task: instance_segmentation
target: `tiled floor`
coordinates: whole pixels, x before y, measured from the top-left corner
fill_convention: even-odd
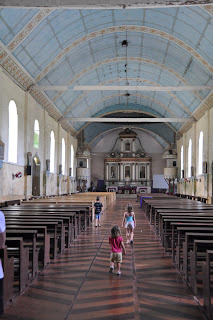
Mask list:
[[[21,320],[41,320],[45,319],[58,320],[62,319],[73,320],[162,320],[176,320],[189,319],[193,320],[204,319],[190,291],[183,282],[179,274],[176,270],[171,259],[166,253],[155,235],[138,203],[132,200],[137,222],[133,247],[127,246],[127,254],[123,257],[122,276],[108,273],[110,249],[108,242],[111,226],[116,225],[121,225],[123,213],[128,200],[117,200],[104,214],[100,229],[92,226],[75,240],[72,247],[66,251],[43,271],[39,276],[12,305],[5,309],[5,313],[0,319]],[[122,229],[123,236],[125,240],[125,230]]]

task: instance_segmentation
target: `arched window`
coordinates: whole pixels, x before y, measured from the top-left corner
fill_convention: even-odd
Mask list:
[[[55,140],[54,133],[55,132],[51,131],[50,138],[50,172],[54,173],[54,168],[55,152]]]
[[[9,104],[9,137],[8,156],[8,161],[10,162],[17,163],[17,153],[18,135],[18,121],[17,108],[15,103],[12,99]]]
[[[203,133],[201,130],[199,137],[199,154],[198,158],[199,156],[198,170],[198,174],[202,174],[203,172]]]
[[[183,169],[184,171],[184,155],[183,144],[181,147],[181,178],[184,178]]]
[[[192,160],[192,141],[190,138],[188,148],[188,177],[191,177],[192,173],[191,175]]]
[[[38,120],[35,120],[34,125],[34,147],[35,149],[39,149],[39,124]]]
[[[71,169],[71,176],[74,176],[74,149],[72,143],[71,145],[71,159],[70,163]]]
[[[62,139],[62,153],[61,157],[62,163],[62,174],[65,174],[65,141],[63,137]]]

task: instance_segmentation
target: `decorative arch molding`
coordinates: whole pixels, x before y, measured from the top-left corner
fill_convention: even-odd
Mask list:
[[[139,130],[146,133],[147,134],[155,139],[161,146],[161,147],[165,149],[164,143],[165,145],[166,143],[166,148],[169,145],[167,141],[162,138],[162,137],[151,131],[143,128],[140,128],[132,126],[131,128],[134,130]],[[116,127],[118,128],[109,129],[98,135],[89,143],[90,147],[93,148],[100,140],[111,132],[113,131],[120,130],[118,129],[123,130],[123,127]],[[160,141],[159,141],[155,138],[158,137]],[[95,141],[96,139],[98,140],[97,142]]]
[[[209,15],[213,16],[213,7],[210,3],[210,5],[207,5],[201,6],[202,9],[206,11]]]
[[[25,26],[12,40],[7,46],[8,50],[12,52],[20,45],[35,28],[50,14],[54,11],[54,9],[46,8],[39,10],[39,11]]]
[[[188,109],[173,93],[168,91],[167,93],[173,97],[171,98],[174,98],[180,106],[187,114],[191,116],[192,114]],[[69,107],[63,115],[64,116],[74,108],[80,100],[84,98],[84,97],[92,92],[88,91],[86,92],[85,92]],[[139,78],[128,78],[128,81],[138,81],[154,85],[157,87],[160,87],[160,85],[155,82],[141,79]],[[112,79],[112,80],[100,83],[99,85],[103,85],[114,82],[122,81],[126,81],[126,78],[121,78],[117,79]]]
[[[108,64],[110,64],[124,61],[125,63],[126,61],[126,57],[115,57],[117,58],[107,59],[94,64],[91,66],[83,70],[79,73],[65,85],[70,86],[76,82],[79,78],[83,77],[87,73],[101,66]],[[176,77],[182,82],[188,86],[190,85],[188,81],[187,81],[182,77],[174,70],[156,61],[149,59],[133,57],[128,57],[128,61],[135,62],[145,63],[153,65],[163,69],[172,74]],[[52,100],[54,103],[64,91],[59,91]],[[193,91],[193,92],[201,101],[205,99],[196,91]]]
[[[131,25],[124,25],[122,26],[115,26],[107,28],[92,32],[87,35],[82,37],[66,47],[54,58],[36,78],[36,82],[40,81],[65,55],[78,46],[89,40],[108,34],[112,33],[121,32],[139,32],[149,34],[163,38],[172,42],[179,46],[183,49],[189,53],[209,71],[213,74],[213,66],[207,61],[194,49],[185,42],[170,34],[161,30],[153,28],[143,26]]]

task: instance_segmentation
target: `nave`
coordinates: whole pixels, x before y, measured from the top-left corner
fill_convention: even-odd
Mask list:
[[[107,208],[102,217],[101,227],[95,228],[94,223],[83,233],[74,240],[72,247],[68,249],[50,264],[26,290],[10,306],[5,308],[5,313],[0,319],[21,320],[49,319],[84,320],[92,319],[103,320],[161,320],[172,319],[176,320],[187,319],[196,320],[204,318],[188,287],[184,284],[171,259],[165,251],[137,202],[132,202],[133,208],[136,215],[137,226],[135,230],[134,246],[126,245],[127,253],[123,258],[123,263],[121,269],[122,275],[109,274],[109,264],[110,248],[108,241],[112,225],[121,225],[124,210],[128,202],[127,200],[117,200]],[[122,235],[125,241],[125,231],[122,227]]]

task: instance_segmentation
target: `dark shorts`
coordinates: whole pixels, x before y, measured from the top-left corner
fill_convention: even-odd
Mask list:
[[[100,212],[99,214],[95,214],[95,218],[98,219],[100,219]]]

